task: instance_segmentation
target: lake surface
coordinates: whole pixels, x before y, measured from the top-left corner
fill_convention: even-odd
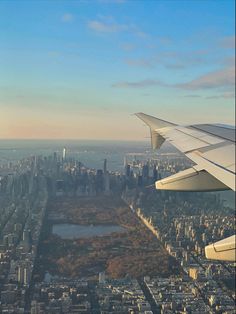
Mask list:
[[[65,239],[88,238],[96,236],[101,236],[108,235],[115,232],[124,232],[127,230],[126,229],[120,226],[114,225],[106,225],[88,226],[73,224],[56,224],[54,225],[53,226],[52,233],[57,235],[64,239]]]

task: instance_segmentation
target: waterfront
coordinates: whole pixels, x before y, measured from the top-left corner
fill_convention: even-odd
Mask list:
[[[100,168],[105,157],[108,161],[110,170],[115,171],[121,171],[123,168],[123,163],[124,155],[133,151],[139,153],[151,148],[149,142],[108,141],[76,140],[4,140],[0,139],[0,166],[10,162],[14,163],[29,156],[36,155],[42,155],[47,156],[52,154],[55,152],[60,156],[65,146],[67,149],[67,154],[69,158],[75,158],[86,164],[87,167],[92,168]]]

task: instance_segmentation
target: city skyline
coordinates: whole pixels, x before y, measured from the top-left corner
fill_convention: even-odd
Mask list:
[[[91,168],[76,155],[57,153],[51,148],[51,154],[37,156],[28,154],[26,158],[0,165],[0,299],[0,311],[35,314],[44,313],[85,313],[89,314],[112,313],[143,313],[158,314],[167,309],[172,313],[184,313],[199,312],[203,314],[219,312],[232,313],[235,308],[235,291],[234,287],[235,267],[233,263],[206,259],[204,252],[205,245],[233,233],[235,220],[233,194],[231,206],[226,200],[230,196],[208,193],[185,193],[170,191],[154,191],[149,185],[159,179],[176,173],[190,166],[190,162],[178,153],[168,155],[162,154],[152,158],[148,152],[126,161],[119,171],[112,171],[111,167],[120,152],[126,157],[126,148],[113,148],[109,159],[101,160],[97,149],[97,159],[103,163],[103,168]],[[94,155],[94,149],[89,153]]]
[[[0,36],[1,40],[0,67],[3,74],[0,79],[0,138],[13,139],[31,138],[52,139],[90,139],[143,140],[147,131],[131,113],[142,111],[174,122],[186,124],[190,123],[213,122],[234,124],[235,42],[235,5],[234,1],[148,1],[102,0],[96,1],[60,1],[55,4],[50,1],[36,2],[23,1],[17,2],[1,1],[0,6]]]

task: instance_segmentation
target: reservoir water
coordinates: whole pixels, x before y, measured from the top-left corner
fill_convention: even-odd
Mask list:
[[[108,235],[115,232],[124,232],[127,230],[126,229],[120,226],[116,225],[93,225],[89,226],[74,224],[55,224],[52,229],[52,233],[57,235],[64,239],[65,239],[88,238],[96,236],[101,236]]]

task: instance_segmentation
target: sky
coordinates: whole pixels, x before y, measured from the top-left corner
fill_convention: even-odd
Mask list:
[[[1,0],[0,8],[0,138],[11,139],[33,138],[38,139],[91,139],[144,140],[148,135],[148,130],[133,114],[137,112],[144,112],[179,124],[202,123],[220,123],[235,124],[235,2],[228,0],[172,0],[91,0],[63,1],[31,0],[25,1]]]

